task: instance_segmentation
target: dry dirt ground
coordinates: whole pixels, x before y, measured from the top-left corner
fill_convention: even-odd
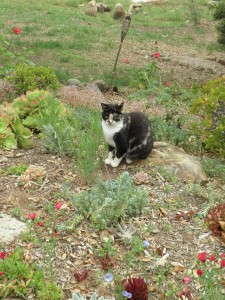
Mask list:
[[[204,195],[198,197],[186,196],[186,204],[182,203],[179,210],[179,201],[182,201],[183,184],[178,182],[174,184],[167,181],[155,170],[149,171],[147,161],[142,161],[129,166],[123,164],[115,170],[102,164],[98,171],[98,175],[102,175],[104,179],[116,178],[123,170],[128,170],[132,176],[142,171],[148,173],[153,179],[144,183],[148,191],[149,197],[148,210],[143,216],[130,220],[143,240],[148,240],[150,244],[146,251],[137,258],[138,263],[143,266],[142,270],[134,265],[132,270],[128,270],[128,274],[139,276],[145,275],[149,280],[148,284],[152,299],[164,299],[156,284],[156,279],[153,269],[154,264],[165,254],[169,254],[168,261],[181,266],[178,272],[173,266],[168,276],[175,283],[180,283],[186,271],[195,258],[198,252],[203,251],[210,253],[223,253],[225,249],[218,239],[204,233],[209,231],[202,226],[202,220],[194,217],[199,210],[202,204],[208,201]],[[20,176],[0,174],[0,212],[12,214],[23,220],[28,218],[29,213],[34,212],[44,222],[49,218],[43,208],[51,201],[59,201],[63,203],[63,213],[58,222],[65,222],[72,219],[75,210],[67,194],[79,192],[88,188],[83,180],[74,168],[74,163],[71,159],[44,153],[37,138],[34,136],[35,146],[32,150],[19,149],[12,151],[6,151],[0,150],[0,167],[5,170],[14,165],[24,164],[29,165],[42,166],[46,172],[43,176],[31,179],[28,186],[21,185]],[[114,275],[118,272],[125,276],[127,267],[122,255],[128,250],[117,238],[114,232],[110,230],[100,232],[94,231],[87,219],[80,226],[73,228],[68,232],[58,233],[57,241],[56,254],[54,261],[55,277],[57,282],[63,287],[64,299],[70,299],[72,290],[79,290],[87,294],[97,290],[99,295],[113,295],[104,280],[99,260],[93,253],[93,249],[108,237],[112,240],[112,245],[120,249],[115,259]],[[158,62],[165,80],[169,77],[170,81],[175,80],[181,85],[188,86],[195,82],[204,82],[212,78],[225,74],[224,66],[225,56],[220,53],[209,54],[205,51],[200,53],[191,49],[168,46],[162,43],[158,43],[158,50],[162,55]],[[9,251],[17,245],[22,246],[30,253],[39,264],[46,268],[45,255],[41,245],[34,245],[32,241],[17,240],[14,244],[6,247],[5,251]],[[151,44],[148,49],[135,49],[131,47],[131,51],[125,55],[130,61],[134,61],[134,55],[137,64],[143,64],[151,60],[151,55],[154,51],[155,45]],[[79,272],[85,269],[89,269],[89,277],[81,283],[77,283],[73,275],[74,272]],[[128,100],[123,90],[119,96],[105,95],[107,101]],[[186,212],[186,217],[180,219],[175,216],[182,211]],[[129,110],[136,109],[138,105],[133,103],[134,107],[129,106]],[[215,184],[221,192],[221,183]],[[153,230],[145,230],[152,226]]]

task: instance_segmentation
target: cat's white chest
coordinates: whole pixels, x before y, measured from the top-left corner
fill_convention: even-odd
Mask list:
[[[106,142],[110,145],[114,147],[115,147],[115,143],[113,139],[113,136],[122,129],[123,125],[123,120],[120,121],[113,124],[109,124],[103,120],[102,121],[102,125],[103,131],[105,138]]]

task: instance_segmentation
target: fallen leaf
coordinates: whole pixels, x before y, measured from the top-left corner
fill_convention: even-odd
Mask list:
[[[168,213],[167,212],[164,208],[160,207],[159,210],[160,211],[160,215],[165,216],[167,216]]]

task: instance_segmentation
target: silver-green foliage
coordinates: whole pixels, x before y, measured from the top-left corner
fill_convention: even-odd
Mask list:
[[[148,199],[148,195],[146,189],[143,187],[136,187],[133,182],[128,172],[123,172],[118,180],[110,180],[105,182],[98,178],[97,184],[88,191],[72,196],[72,201],[76,208],[78,212],[86,217],[90,217],[91,220],[97,229],[102,229],[106,228],[116,221],[120,219],[124,219],[128,217],[138,216],[142,213],[147,203]]]
[[[72,295],[72,300],[87,300],[86,296],[81,294],[78,292],[74,293]],[[98,298],[96,294],[97,293],[93,293],[91,297],[90,296],[90,300],[105,300],[107,299],[102,296]]]

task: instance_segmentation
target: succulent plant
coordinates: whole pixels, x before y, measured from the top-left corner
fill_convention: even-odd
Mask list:
[[[123,241],[125,245],[131,244],[133,237],[137,230],[130,224],[128,228],[122,227],[121,226],[119,223],[118,226],[119,232],[116,232],[117,236]]]
[[[212,231],[214,235],[219,236],[221,236],[221,239],[224,243],[225,241],[225,204],[219,204],[213,208],[209,210],[208,214],[205,219],[205,222]]]
[[[72,293],[72,300],[87,300],[87,299],[85,295],[82,295],[78,292],[74,293]],[[105,300],[107,299],[102,296],[98,298],[97,297],[96,293],[93,293],[91,297],[90,296],[90,300]]]
[[[129,277],[127,281],[125,280],[124,279],[122,283],[124,288],[126,292],[128,292],[132,294],[131,300],[148,300],[148,290],[147,285],[143,278],[140,277],[138,278]]]

